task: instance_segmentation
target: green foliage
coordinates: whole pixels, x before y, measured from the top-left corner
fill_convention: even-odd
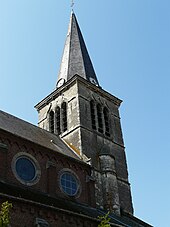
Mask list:
[[[12,208],[12,203],[10,203],[7,201],[3,203],[2,202],[0,213],[0,227],[7,227],[9,225],[10,221],[9,213],[9,209]]]
[[[110,223],[109,225],[110,218],[108,217],[109,215],[109,211],[106,215],[102,216],[100,216],[98,217],[101,222],[100,223],[98,226],[99,227],[111,227]]]

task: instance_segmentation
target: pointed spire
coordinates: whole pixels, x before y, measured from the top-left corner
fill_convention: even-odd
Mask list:
[[[100,86],[99,85],[94,69],[87,50],[83,37],[81,32],[75,15],[73,11],[72,11],[71,15],[70,20],[67,37],[66,40],[64,50],[60,67],[60,69],[57,82],[57,87],[59,87],[70,79],[75,75],[77,74],[92,83],[98,86]]]

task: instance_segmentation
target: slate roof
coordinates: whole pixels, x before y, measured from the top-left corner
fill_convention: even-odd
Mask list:
[[[42,146],[44,147],[60,153],[75,159],[80,160],[80,158],[66,145],[60,137],[47,131],[27,122],[7,113],[2,111],[0,111],[0,130],[3,130],[12,134],[20,137]]]
[[[38,191],[37,192],[33,190],[27,188],[21,187],[19,188],[13,185],[4,183],[0,181],[0,194],[1,198],[3,196],[11,198],[11,200],[18,200],[21,202],[25,202],[36,203],[37,205],[44,206],[51,209],[56,209],[62,211],[67,212],[78,215],[84,215],[97,221],[98,216],[103,216],[108,212],[103,210],[90,207],[84,204],[81,204],[74,201],[62,199],[56,196],[57,197],[51,197],[48,195],[44,193],[44,194]],[[114,214],[109,214],[110,222],[112,225],[110,226],[119,227],[152,227],[152,226],[146,223],[131,215],[125,213],[120,216],[118,216]]]
[[[77,74],[84,78],[85,79],[95,84],[95,85],[99,85],[93,66],[86,47],[83,37],[75,15],[72,11],[71,15],[70,20],[67,37],[66,40],[64,49],[61,63],[58,78],[58,82],[64,79],[65,83],[75,75]]]

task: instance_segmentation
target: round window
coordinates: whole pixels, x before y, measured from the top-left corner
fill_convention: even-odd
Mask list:
[[[23,180],[28,182],[34,180],[34,179],[36,175],[36,170],[35,166],[32,161],[25,157],[20,157],[22,158],[18,158],[18,160],[16,162],[15,166],[17,175]]]
[[[70,172],[65,172],[61,174],[60,179],[60,184],[63,191],[65,193],[70,196],[75,196],[78,192],[79,186],[77,178]]]
[[[30,155],[26,153],[21,152],[14,156],[12,163],[12,169],[14,174],[18,180],[22,183],[27,185],[31,185],[35,184],[39,180],[41,172],[40,173],[40,168],[38,164],[38,163],[35,158]]]

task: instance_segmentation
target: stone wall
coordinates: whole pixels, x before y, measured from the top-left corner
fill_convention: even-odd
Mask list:
[[[62,87],[57,90],[51,95],[51,99],[47,99],[45,107],[45,102],[39,105],[39,113],[40,119],[47,111],[47,104],[52,110],[64,99],[67,103],[67,110],[68,114],[67,119],[68,123],[68,127],[66,131],[60,135],[61,137],[75,148],[81,156],[86,156],[86,159],[91,161],[92,166],[96,172],[95,177],[96,199],[98,207],[103,207],[107,209],[115,210],[115,213],[120,213],[120,208],[126,212],[133,213],[132,201],[131,198],[130,185],[128,179],[128,173],[123,139],[120,120],[119,107],[121,103],[119,99],[100,88],[90,83],[78,76],[74,77]],[[104,116],[103,114],[101,115],[101,119],[103,126],[103,133],[99,128],[101,127],[98,119],[97,106],[99,104],[102,112],[103,113],[105,107],[108,111],[108,121],[109,133],[105,133],[106,128]],[[112,156],[114,160],[114,165],[111,166],[109,172],[103,172],[104,163],[107,155],[110,160]],[[96,126],[96,130],[92,127],[91,110],[90,103],[93,99],[94,106],[94,110]],[[103,167],[101,167],[102,154],[105,160],[102,163]],[[48,113],[45,125],[49,125],[48,118]],[[108,195],[108,191],[113,193]],[[104,183],[104,186],[99,185]]]

